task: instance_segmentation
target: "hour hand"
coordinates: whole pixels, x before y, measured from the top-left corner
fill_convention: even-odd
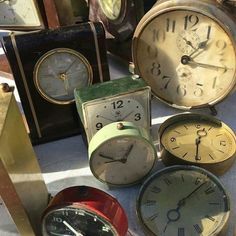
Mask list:
[[[103,158],[111,160],[114,160],[114,158],[110,156],[105,155],[101,153],[99,153],[99,157],[100,156]]]

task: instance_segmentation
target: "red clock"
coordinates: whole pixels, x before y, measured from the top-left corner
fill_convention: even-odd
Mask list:
[[[63,190],[54,197],[45,211],[42,218],[42,232],[43,236],[60,235],[74,235],[78,236],[89,235],[114,236],[125,236],[128,229],[128,221],[125,212],[119,202],[115,198],[100,190],[92,187],[84,186],[77,186],[73,187],[70,187]]]

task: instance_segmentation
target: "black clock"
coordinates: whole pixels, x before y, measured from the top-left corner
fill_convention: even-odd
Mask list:
[[[36,144],[80,133],[80,127],[75,105],[73,92],[74,88],[82,88],[94,83],[101,82],[109,80],[109,74],[105,46],[105,36],[104,29],[101,23],[83,23],[77,25],[50,30],[45,30],[23,34],[12,34],[3,38],[3,47],[8,58],[19,93],[29,128],[32,143]]]

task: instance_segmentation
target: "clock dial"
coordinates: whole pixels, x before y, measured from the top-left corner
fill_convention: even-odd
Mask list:
[[[138,26],[134,35],[133,44],[133,58],[136,71],[151,87],[153,92],[157,97],[171,105],[176,105],[181,108],[202,106],[215,103],[222,99],[232,90],[235,85],[235,66],[236,62],[234,42],[226,28],[215,19],[197,11],[180,9],[178,10],[165,10],[160,13],[154,11],[158,5],[144,17],[145,19]]]
[[[122,0],[99,0],[99,3],[103,12],[107,18],[111,20],[115,20],[119,18],[121,10],[122,2]]]
[[[111,139],[101,145],[92,155],[90,161],[90,166],[93,173],[98,179],[109,184],[120,185],[126,185],[135,183],[140,180],[149,173],[150,169],[154,166],[155,156],[151,148],[149,143],[137,137],[121,137]]]
[[[218,235],[223,229],[228,219],[230,210],[229,205],[229,199],[223,187],[217,178],[209,172],[201,168],[190,166],[176,166],[172,167],[166,168],[152,175],[143,185],[140,191],[137,203],[137,209],[139,217],[144,227],[150,233],[147,235],[161,235],[165,236],[174,235],[182,236],[187,235],[196,236],[194,235],[209,236]]]
[[[34,74],[34,81],[39,92],[45,99],[53,103],[63,104],[70,103],[74,101],[74,88],[82,88],[87,86],[91,83],[92,77],[92,70],[90,65],[86,58],[82,55],[76,51],[70,49],[64,48],[56,48],[43,55],[39,60],[35,67]]]
[[[134,122],[137,126],[141,126],[148,129],[149,125],[148,112],[148,106],[147,102],[149,102],[147,98],[143,97],[146,95],[142,92],[137,92],[131,96],[130,94],[122,95],[112,98],[108,98],[102,101],[96,101],[90,105],[86,106],[85,112],[87,117],[88,117],[86,126],[89,127],[88,134],[90,138],[99,130],[106,125],[112,122],[125,121],[129,121]]]
[[[86,209],[81,208],[74,206],[70,206],[53,210],[48,213],[44,218],[43,223],[43,236],[66,235],[74,235],[78,236],[93,235],[108,236],[112,236],[117,235],[113,228],[111,224],[100,217],[93,212],[91,212]]]
[[[34,27],[42,25],[41,24],[41,20],[39,16],[38,10],[36,6],[36,2],[33,0],[3,0],[1,1],[0,2],[0,25],[3,26],[20,26],[18,27],[25,26],[30,26]]]
[[[184,120],[175,123],[167,127],[163,133],[161,137],[161,142],[164,147],[172,154],[183,160],[194,163],[212,163],[225,161],[236,153],[236,141],[235,136],[232,130],[228,129],[224,126],[220,126],[209,121],[204,121],[204,122],[197,120],[188,121]]]

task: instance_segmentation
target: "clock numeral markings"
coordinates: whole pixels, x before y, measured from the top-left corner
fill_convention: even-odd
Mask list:
[[[171,137],[170,140],[171,142],[175,142],[176,140],[176,138],[175,137]]]
[[[183,173],[181,176],[182,182],[185,182]]]
[[[197,177],[195,181],[195,185],[197,185],[201,183],[202,181],[202,179],[198,177]]]
[[[188,128],[185,124],[184,126],[187,131],[188,129]]]
[[[179,85],[178,85],[176,89],[177,93],[179,96],[184,96],[182,97],[186,96],[187,92],[186,87],[186,85],[181,84]]]
[[[172,150],[174,150],[180,148],[178,145],[177,147],[173,147]]]
[[[181,227],[182,228],[178,228],[178,236],[185,236],[185,229]]]
[[[148,221],[152,221],[156,219],[157,218],[159,214],[157,213],[153,215],[149,217],[148,216]]]
[[[215,192],[214,188],[212,187],[207,188],[204,192],[206,192],[204,193],[208,195]]]
[[[225,152],[219,149],[216,149],[217,151],[223,153],[224,155]]]
[[[211,27],[212,26],[208,26],[207,31],[207,40],[209,40],[210,39]]]
[[[99,130],[103,127],[103,124],[99,122],[100,123],[96,123],[96,129]]]
[[[220,146],[226,146],[226,141],[222,140],[220,142]]]
[[[124,107],[123,102],[122,100],[119,100],[111,103],[113,107],[113,109],[117,109],[122,108]]]
[[[197,30],[192,28],[197,25],[199,21],[199,18],[195,15],[186,15],[184,18],[184,30],[190,29],[195,30]]]
[[[188,153],[187,151],[182,157],[184,158]]]
[[[209,155],[212,160],[214,160],[214,158],[210,153]]]
[[[141,114],[140,113],[136,113],[135,115],[135,119],[133,120],[137,121],[141,120]]]
[[[197,233],[201,234],[203,231],[199,225],[197,224],[193,225],[193,226]]]
[[[163,180],[166,184],[166,185],[170,186],[169,185],[173,183],[167,178],[164,178]]]
[[[155,186],[153,186],[150,191],[154,193],[160,193],[161,191],[161,189],[159,187]]]
[[[175,28],[176,22],[174,19],[173,21],[168,18],[167,17],[166,22],[167,22],[166,29],[167,32],[171,32],[174,33],[175,32]]]
[[[213,79],[212,88],[215,89],[216,87],[217,77],[214,77]]]
[[[151,74],[154,76],[159,76],[161,73],[160,67],[161,67],[159,63],[155,62],[153,62],[151,70]]]
[[[170,84],[170,83],[172,79],[168,76],[163,76],[162,79],[162,81],[165,81],[164,88],[165,89],[167,89],[169,84]],[[162,89],[163,89],[163,88],[162,87]]]
[[[224,52],[223,52],[226,47],[227,47],[227,43],[223,40],[217,40],[215,44],[216,46],[219,50],[218,55],[219,55],[223,56],[224,54]]]
[[[201,97],[203,94],[204,93],[202,88],[198,87],[194,90],[194,95],[197,97]],[[203,86],[203,85],[198,83],[197,86]]]
[[[153,29],[153,42],[155,43],[156,41],[160,42],[164,42],[166,37],[165,32],[164,30],[160,29]]]
[[[218,207],[220,204],[221,203],[214,202],[210,202],[207,204],[215,206],[217,205]]]
[[[215,220],[215,218],[211,216],[207,215],[205,217],[210,220],[214,222]]]
[[[156,204],[156,201],[154,200],[147,200],[145,203],[146,206],[151,206]]]

